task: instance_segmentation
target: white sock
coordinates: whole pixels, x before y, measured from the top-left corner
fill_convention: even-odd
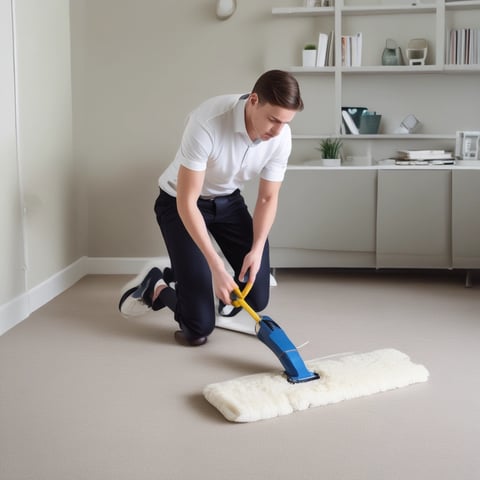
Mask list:
[[[168,286],[164,280],[162,279],[161,279],[157,281],[155,285],[154,290],[154,292],[159,285],[163,285],[167,287]]]
[[[153,302],[159,297],[157,296],[161,293],[161,289],[160,292],[157,294],[156,295],[157,287],[164,285],[162,286],[169,287],[163,279],[161,279],[157,281],[154,287],[154,289],[152,295],[152,302]]]

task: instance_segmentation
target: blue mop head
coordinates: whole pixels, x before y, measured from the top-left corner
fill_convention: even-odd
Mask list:
[[[306,382],[318,379],[319,375],[316,373],[308,370],[298,351],[281,327],[268,316],[262,316],[257,333],[257,337],[274,352],[285,369],[285,373],[289,382],[294,383]]]

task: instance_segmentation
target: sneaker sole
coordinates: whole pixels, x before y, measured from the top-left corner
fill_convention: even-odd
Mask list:
[[[125,292],[122,296],[119,302],[118,308],[123,317],[127,318],[139,316],[143,315],[152,309],[142,302],[132,297],[131,294],[137,290],[137,287],[132,287]]]

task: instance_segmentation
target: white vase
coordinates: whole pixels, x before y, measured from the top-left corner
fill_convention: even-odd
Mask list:
[[[315,67],[316,65],[317,50],[303,50],[302,63],[303,67]]]

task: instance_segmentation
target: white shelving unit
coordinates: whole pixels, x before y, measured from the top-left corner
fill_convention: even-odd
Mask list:
[[[450,29],[480,28],[480,0],[462,1],[431,0],[417,5],[405,5],[406,0],[336,0],[335,7],[315,8],[280,6],[272,9],[275,24],[275,38],[265,47],[272,68],[283,68],[294,73],[300,84],[306,109],[292,121],[294,147],[270,240],[273,267],[421,268],[480,268],[480,223],[478,214],[480,166],[435,165],[379,165],[374,161],[391,156],[401,149],[454,149],[457,130],[480,130],[480,98],[478,92],[480,65],[449,65],[445,60]],[[334,33],[336,60],[341,56],[340,40],[342,36],[363,32],[362,67],[345,67],[336,62],[334,66],[311,68],[299,67],[303,45],[316,42],[319,32],[328,33]],[[414,38],[427,38],[429,50],[425,66],[383,66],[381,60],[386,38],[393,38],[401,48],[405,60],[408,41]],[[341,110],[342,106],[362,106],[383,115],[379,133],[374,135],[341,135]],[[361,166],[350,163],[337,167],[315,167],[303,162],[319,157],[317,149],[319,139],[333,136],[343,138],[345,156],[361,156]],[[412,112],[422,123],[422,128],[415,134],[395,134],[401,120]],[[256,190],[253,185],[246,198],[255,199]],[[362,162],[366,157],[373,160],[370,165]],[[288,0],[275,0],[285,5]],[[285,34],[277,35],[280,28]]]
[[[299,163],[314,155],[311,147],[298,144],[312,142],[328,136],[342,137],[347,155],[370,153],[375,161],[401,148],[453,148],[456,130],[480,130],[480,120],[478,112],[478,78],[480,65],[450,65],[445,62],[449,30],[453,28],[480,28],[480,0],[431,2],[408,6],[401,0],[397,6],[389,0],[374,5],[368,0],[337,0],[335,6],[309,8],[298,6],[281,6],[272,8],[272,15],[293,28],[286,28],[285,39],[279,39],[279,51],[286,52],[282,68],[295,73],[306,98],[306,109],[292,125],[294,144],[293,163]],[[334,30],[335,58],[339,60],[341,53],[341,38],[343,34],[363,33],[362,67],[344,67],[337,60],[334,66],[311,68],[299,67],[302,44],[315,42],[319,32],[329,33]],[[396,39],[406,59],[406,44],[410,38],[426,38],[429,45],[429,52],[425,66],[382,66],[381,55],[387,38]],[[341,135],[341,106],[364,106],[383,115],[378,135]],[[399,135],[394,133],[403,118],[411,112],[422,122],[422,129],[415,135]],[[286,42],[298,44],[298,56]]]

